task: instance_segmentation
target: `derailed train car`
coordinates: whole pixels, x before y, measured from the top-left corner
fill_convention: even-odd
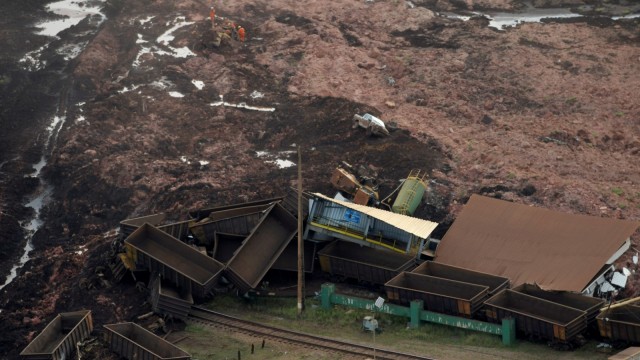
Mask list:
[[[630,304],[626,305],[613,307],[604,310],[597,315],[597,321],[600,334],[603,338],[607,338],[613,341],[620,342],[627,342],[636,344],[640,344],[640,307]]]
[[[322,249],[318,253],[321,269],[325,272],[337,277],[354,279],[361,283],[365,283],[382,286],[389,280],[403,271],[412,268],[415,264],[415,259],[411,256],[395,252],[368,247],[345,241],[338,240],[329,244]]]
[[[277,202],[269,208],[251,233],[244,241],[241,246],[227,263],[227,275],[242,294],[257,287],[260,282],[297,233],[297,219]]]
[[[190,355],[174,345],[150,332],[137,324],[129,322],[125,323],[105,325],[104,338],[110,349],[124,358],[134,360],[142,359],[149,360],[187,360],[192,359]]]
[[[267,204],[263,204],[240,207],[212,212],[206,217],[190,225],[190,231],[201,243],[208,247],[212,246],[216,233],[222,233],[248,236],[259,223],[265,212],[273,206],[272,202]]]
[[[156,274],[153,274],[150,282],[150,303],[154,312],[159,314],[166,315],[179,319],[186,319],[188,316],[194,303],[190,288],[179,289],[164,283],[160,277]]]
[[[201,253],[197,250],[149,224],[145,224],[132,233],[125,241],[127,257],[133,260],[137,268],[145,269],[151,272],[157,272],[164,280],[173,284],[180,289],[191,289],[195,298],[205,298],[213,289],[224,268],[223,264],[208,256]]]
[[[62,360],[71,358],[76,349],[76,344],[89,336],[93,330],[93,322],[90,310],[83,310],[74,312],[61,313],[54,318],[45,328],[20,354],[21,359],[43,359]]]

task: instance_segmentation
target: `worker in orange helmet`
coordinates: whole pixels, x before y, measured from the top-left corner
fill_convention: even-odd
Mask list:
[[[243,27],[239,26],[237,31],[239,40],[242,42],[246,41],[245,40],[245,29]]]

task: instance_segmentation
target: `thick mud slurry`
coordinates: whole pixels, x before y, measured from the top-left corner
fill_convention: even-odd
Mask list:
[[[14,280],[0,291],[0,352],[12,359],[57,312],[90,308],[97,324],[131,320],[149,309],[129,274],[122,284],[112,284],[108,267],[119,222],[125,218],[166,211],[172,219],[183,218],[189,209],[279,196],[296,183],[297,147],[302,148],[304,189],[334,195],[329,180],[332,169],[342,160],[377,172],[382,197],[391,192],[412,169],[420,168],[430,173],[430,188],[415,216],[442,223],[434,235],[440,238],[472,192],[568,212],[635,219],[640,215],[640,130],[637,123],[640,111],[636,93],[640,71],[638,18],[622,21],[589,17],[569,23],[527,23],[497,31],[485,17],[471,16],[466,22],[437,14],[515,10],[512,2],[497,0],[471,1],[370,1],[292,2],[282,0],[221,2],[216,13],[244,26],[249,36],[244,44],[235,40],[216,48],[208,16],[209,4],[202,1],[104,1],[85,4],[94,14],[53,37],[38,36],[37,22],[62,19],[45,10],[46,2],[3,2],[0,11],[13,15],[1,20],[8,30],[0,35],[6,46],[1,62],[0,159],[0,274],[7,274],[25,248],[26,226],[36,213],[28,204],[41,184],[32,169],[44,157],[41,180],[54,190],[39,212],[43,223],[31,239],[34,249]],[[397,126],[388,137],[368,137],[364,129],[352,127],[352,115],[367,112]],[[59,116],[53,139],[48,141],[53,117]],[[547,1],[534,6],[547,8],[562,5]]]

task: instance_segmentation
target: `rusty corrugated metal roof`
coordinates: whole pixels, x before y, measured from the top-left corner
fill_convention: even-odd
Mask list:
[[[331,198],[319,193],[314,193],[314,195],[318,197],[357,211],[387,223],[402,230],[424,239],[428,238],[438,224],[427,220],[421,219],[399,214],[384,210],[334,199]]]
[[[525,283],[535,283],[548,290],[582,291],[596,275],[603,266],[635,231],[640,225],[639,221],[629,221],[563,213],[526,205],[513,203],[477,195],[472,195],[465,207],[443,238],[436,251],[436,261],[510,278],[513,287]]]

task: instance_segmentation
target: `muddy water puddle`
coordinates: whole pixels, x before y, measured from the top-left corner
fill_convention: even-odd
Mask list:
[[[106,15],[101,12],[101,8],[104,4],[104,0],[98,0],[90,1],[85,3],[72,0],[64,0],[47,4],[46,10],[60,17],[59,19],[42,21],[34,25],[39,30],[34,33],[50,37],[49,41],[37,49],[32,50],[26,53],[18,62],[24,70],[31,71],[36,71],[44,69],[49,63],[45,58],[49,50],[52,50],[63,57],[65,61],[69,61],[77,57],[84,49],[88,42],[82,39],[85,36],[95,32],[106,19]],[[72,31],[71,28],[78,25],[85,19],[90,30],[87,32]],[[69,39],[62,41],[57,41],[54,48],[50,49],[53,45],[55,41],[60,39],[61,34],[65,29],[76,33],[65,37]]]
[[[537,8],[529,7],[521,11],[509,13],[505,12],[494,12],[490,11],[482,12],[472,12],[464,14],[448,13],[441,13],[444,17],[466,21],[475,16],[484,17],[489,18],[489,27],[499,30],[504,30],[522,23],[529,23],[542,22],[546,19],[550,20],[554,19],[559,20],[577,18],[583,18],[585,19],[595,17],[590,15],[585,15],[573,12],[570,8]],[[640,17],[640,13],[630,14],[617,16],[603,15],[598,17],[608,18],[614,20],[619,20],[632,19]]]
[[[573,13],[568,9],[529,9],[524,12],[512,14],[510,13],[493,13],[483,14],[479,13],[478,15],[486,15],[490,20],[489,27],[492,27],[501,30],[508,27],[513,27],[520,23],[531,22],[540,22],[546,18],[563,19],[581,17],[580,14]]]
[[[50,12],[63,17],[62,19],[47,21],[37,24],[37,27],[41,29],[37,34],[54,37],[63,31],[78,24],[88,16],[92,16],[96,15],[98,24],[102,22],[106,17],[100,11],[100,6],[102,5],[102,1],[96,1],[87,3],[70,0],[61,0],[47,5],[46,9]]]

